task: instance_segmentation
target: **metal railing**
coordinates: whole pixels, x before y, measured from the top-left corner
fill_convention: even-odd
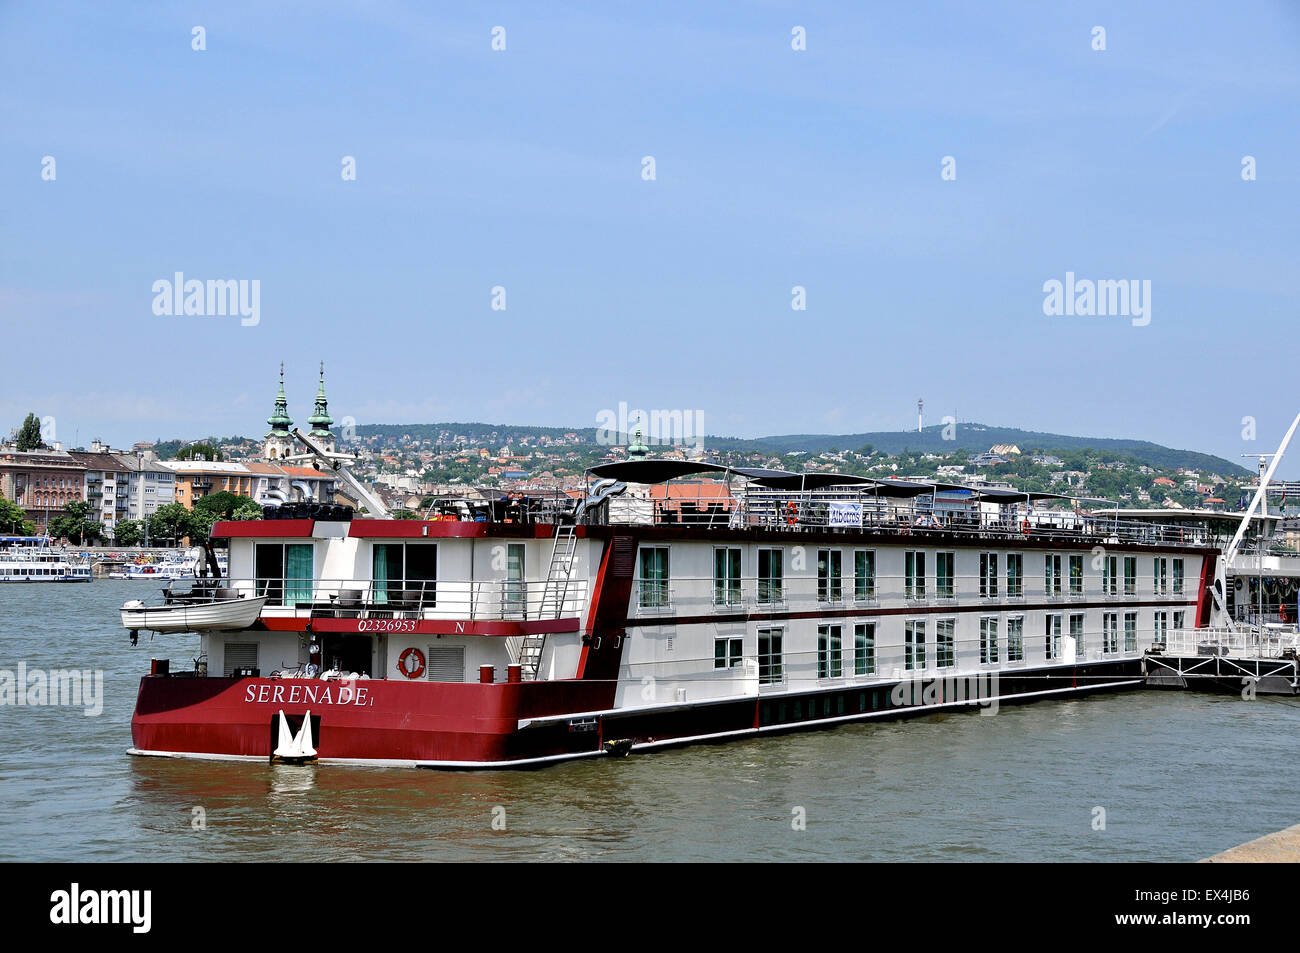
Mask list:
[[[1296,653],[1300,648],[1300,635],[1295,626],[1279,627],[1248,630],[1220,628],[1173,629],[1169,633],[1165,648],[1166,654],[1189,655],[1217,655],[1233,657],[1277,658],[1288,652]]]
[[[223,579],[221,586],[244,594],[267,595],[266,615],[310,613],[313,618],[382,619],[445,619],[534,621],[579,615],[586,603],[587,580],[571,579],[563,601],[557,605],[556,593],[541,580],[442,580],[304,579],[273,577]]]

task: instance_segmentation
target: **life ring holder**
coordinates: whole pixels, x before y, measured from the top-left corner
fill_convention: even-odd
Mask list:
[[[418,648],[409,647],[400,654],[397,664],[398,671],[408,679],[415,679],[420,677],[425,673],[426,661],[424,655]]]
[[[787,514],[787,525],[792,526],[797,526],[798,522],[798,504],[793,500],[789,500],[786,506]]]
[[[1021,530],[1022,534],[1026,537],[1029,537],[1031,534],[1030,524],[1027,518],[1022,521]]]

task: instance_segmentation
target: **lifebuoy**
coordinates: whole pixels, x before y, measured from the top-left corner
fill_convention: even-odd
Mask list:
[[[1029,522],[1026,518],[1022,523],[1022,527],[1021,527],[1023,535],[1027,537],[1030,536],[1031,531]]]
[[[791,526],[797,525],[798,519],[798,507],[795,501],[789,501],[787,504],[787,524]]]
[[[421,677],[425,670],[425,657],[419,649],[411,647],[403,651],[399,657],[397,665],[399,671],[408,679],[415,679]]]

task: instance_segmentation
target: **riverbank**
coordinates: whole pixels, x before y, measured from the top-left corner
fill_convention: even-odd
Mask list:
[[[1293,863],[1300,862],[1300,823],[1280,831],[1264,836],[1206,858],[1200,863]]]

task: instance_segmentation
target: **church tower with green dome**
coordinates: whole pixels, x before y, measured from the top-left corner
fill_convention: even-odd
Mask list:
[[[284,388],[284,366],[281,362],[279,390],[275,402],[273,414],[268,419],[271,428],[265,436],[264,457],[269,462],[277,462],[283,460],[285,456],[293,452],[294,442],[291,432],[293,421],[289,416],[287,410],[287,400]]]
[[[313,414],[308,418],[308,422],[313,426],[308,435],[328,452],[335,452],[335,438],[330,428],[334,421],[328,412],[324,381],[324,369],[322,361],[320,368],[320,381],[314,407]]]

